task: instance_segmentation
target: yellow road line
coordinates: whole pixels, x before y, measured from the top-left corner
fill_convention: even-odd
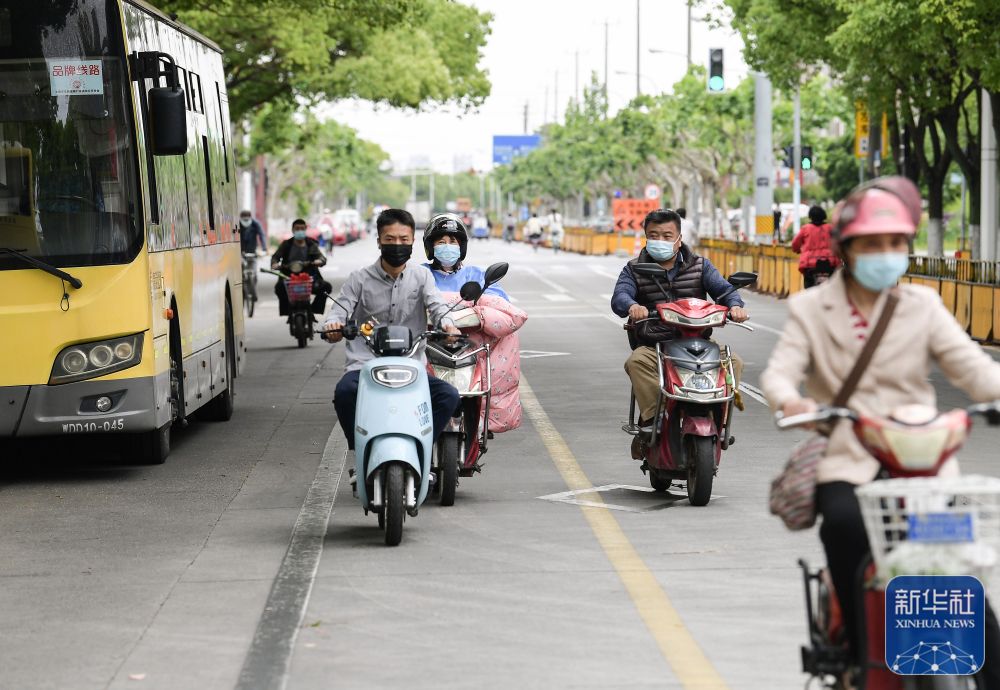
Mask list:
[[[639,614],[683,687],[688,690],[723,689],[728,687],[687,629],[667,595],[626,536],[610,509],[580,506],[594,534],[625,587]],[[522,375],[520,390],[522,404],[565,482],[571,490],[592,489],[592,485],[563,438],[551,421]],[[600,493],[579,494],[578,498],[598,503],[604,503]]]

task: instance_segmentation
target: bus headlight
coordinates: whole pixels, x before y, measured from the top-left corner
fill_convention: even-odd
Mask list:
[[[108,367],[114,360],[114,354],[111,348],[107,345],[101,344],[92,348],[88,358],[93,367],[98,369]]]
[[[114,355],[117,359],[125,361],[131,359],[134,351],[134,348],[132,343],[128,341],[122,341],[115,346],[114,351]]]
[[[61,364],[65,372],[72,374],[77,374],[83,371],[86,367],[88,362],[88,358],[80,349],[73,348],[63,352],[61,359]]]
[[[142,334],[135,334],[130,336],[73,345],[64,349],[56,358],[48,384],[60,384],[89,379],[135,366],[141,362],[141,350]]]

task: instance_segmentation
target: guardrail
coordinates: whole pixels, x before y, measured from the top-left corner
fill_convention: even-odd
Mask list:
[[[979,341],[1000,344],[1000,262],[987,262],[964,259],[911,256],[909,270],[903,281],[927,286],[938,292],[946,306],[970,335]],[[758,245],[718,239],[703,239],[696,251],[710,260],[725,276],[741,270],[758,273],[757,292],[783,297],[805,289],[802,276],[798,270],[798,255],[787,246]],[[588,255],[624,254],[633,257],[646,242],[643,233],[606,233],[587,228],[565,228],[563,250]],[[515,241],[523,241],[523,226],[518,226],[515,233]],[[502,227],[494,226],[492,236],[502,237]]]
[[[1000,262],[979,262],[963,259],[911,256],[909,271],[902,281],[927,286],[939,293],[945,305],[955,316],[960,325],[975,339],[984,342],[1000,344]],[[798,256],[789,247],[753,245],[724,240],[708,239],[699,243],[698,252],[712,261],[725,276],[739,270],[753,271],[759,274],[758,291],[783,298],[805,288],[798,269]]]
[[[591,228],[568,227],[564,229],[562,250],[587,255],[603,255],[623,253],[631,255],[638,253],[638,248],[645,246],[645,237],[643,233],[634,233],[600,232]],[[517,225],[514,238],[517,242],[526,241],[523,235],[523,225]],[[503,226],[496,225],[492,228],[491,236],[495,238],[502,238]],[[547,238],[542,244],[549,246]],[[638,246],[636,243],[638,235]]]

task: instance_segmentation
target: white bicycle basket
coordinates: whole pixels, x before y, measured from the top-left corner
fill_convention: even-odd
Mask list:
[[[880,585],[884,585],[897,575],[971,575],[980,578],[988,592],[1000,592],[996,566],[1000,557],[1000,478],[974,475],[946,478],[936,477],[877,480],[856,489]]]

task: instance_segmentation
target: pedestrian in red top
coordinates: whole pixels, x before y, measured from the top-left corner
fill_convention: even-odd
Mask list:
[[[832,226],[826,222],[827,214],[820,206],[811,206],[808,213],[811,222],[802,227],[798,235],[793,240],[791,249],[800,254],[799,270],[803,275],[806,289],[812,287],[826,278],[840,265],[840,261],[833,249],[831,241]]]

